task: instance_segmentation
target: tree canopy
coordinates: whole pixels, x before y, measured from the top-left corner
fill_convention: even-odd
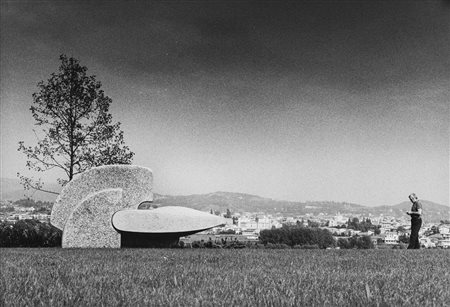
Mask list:
[[[134,155],[125,144],[123,134],[120,128],[120,122],[113,123],[109,108],[112,101],[101,89],[101,82],[97,81],[95,76],[87,74],[87,67],[81,65],[76,58],[60,55],[61,64],[57,73],[53,73],[46,82],[42,81],[38,83],[39,91],[33,94],[33,104],[30,109],[37,126],[41,128],[40,132],[34,131],[37,138],[37,146],[25,146],[24,142],[20,140],[18,150],[27,156],[26,166],[32,171],[43,172],[53,169],[61,169],[67,177],[58,179],[59,184],[63,185],[77,174],[96,166],[112,164],[130,164]],[[42,190],[42,181],[18,174],[25,189],[33,188]]]
[[[36,220],[21,220],[14,224],[6,222],[0,222],[0,247],[61,247],[62,232],[58,229],[48,223],[42,223]]]
[[[285,244],[289,246],[295,246],[316,245],[320,248],[334,247],[335,241],[332,235],[328,230],[324,229],[308,227],[302,227],[294,225],[291,226],[285,225],[281,228],[261,230],[259,240],[264,244],[272,243],[273,244]]]

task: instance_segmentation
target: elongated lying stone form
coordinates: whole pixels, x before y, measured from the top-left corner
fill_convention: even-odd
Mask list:
[[[80,202],[78,206],[71,213],[65,225],[62,238],[62,248],[120,248],[121,244],[121,238],[119,233],[112,227],[111,218],[114,212],[122,208],[122,189],[106,189],[92,194]]]
[[[197,232],[226,224],[226,219],[224,218],[190,208],[174,206],[168,206],[150,210],[122,210],[113,214],[112,221],[113,227],[120,232],[146,233],[161,234],[178,233],[184,235]]]
[[[121,205],[123,209],[128,208],[136,209],[142,201],[153,201],[152,186],[153,175],[150,169],[143,167],[131,165],[109,165],[92,168],[74,177],[62,190],[53,207],[51,217],[51,224],[63,231],[67,220],[72,212],[79,204],[84,199],[91,194],[105,189],[118,188],[123,189]]]

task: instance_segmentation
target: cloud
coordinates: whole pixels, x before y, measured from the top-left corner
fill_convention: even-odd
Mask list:
[[[24,53],[40,52],[55,50],[55,57],[62,52],[78,57],[84,57],[122,75],[140,78],[153,75],[160,82],[173,79],[193,80],[214,79],[223,83],[223,77],[247,81],[256,80],[279,80],[289,76],[299,79],[309,79],[316,83],[357,92],[375,92],[392,84],[400,85],[411,80],[450,79],[449,73],[444,64],[449,64],[448,47],[450,40],[447,15],[439,4],[371,3],[346,4],[330,2],[280,3],[172,2],[160,3],[107,1],[98,3],[84,2],[56,2],[22,3],[10,5],[2,20],[8,42],[11,55],[16,49]]]

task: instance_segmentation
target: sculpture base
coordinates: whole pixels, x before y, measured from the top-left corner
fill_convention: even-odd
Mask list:
[[[121,232],[121,248],[168,248],[177,247],[179,242],[180,234],[163,234],[145,233],[125,232]]]

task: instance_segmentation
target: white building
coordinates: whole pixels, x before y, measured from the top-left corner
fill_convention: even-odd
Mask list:
[[[381,228],[380,229],[381,233],[388,233],[392,231],[394,229],[396,229],[395,224],[393,220],[389,220],[383,219],[380,224]]]
[[[261,217],[251,218],[242,217],[244,218],[239,218],[238,223],[238,227],[242,229],[243,231],[247,229],[255,229],[259,232],[260,230],[267,229],[272,229],[270,228],[274,227],[278,228],[281,227],[281,223],[271,218],[269,218],[265,216]]]
[[[431,248],[436,247],[436,244],[432,242],[433,241],[429,238],[427,237],[423,237],[419,239],[420,245],[425,247],[426,248]]]
[[[388,244],[399,244],[399,237],[398,233],[394,232],[386,232],[385,237],[385,243]]]
[[[345,217],[341,215],[336,215],[338,216],[335,216],[330,219],[328,219],[328,227],[334,227],[344,225],[347,221],[348,219]]]
[[[448,225],[441,225],[438,227],[439,233],[443,234],[447,234],[450,233],[450,226]]]
[[[443,248],[450,248],[450,233],[443,233],[441,238],[438,241],[437,246]]]
[[[329,219],[328,222],[328,227],[334,227],[339,226],[339,223],[334,219]]]

